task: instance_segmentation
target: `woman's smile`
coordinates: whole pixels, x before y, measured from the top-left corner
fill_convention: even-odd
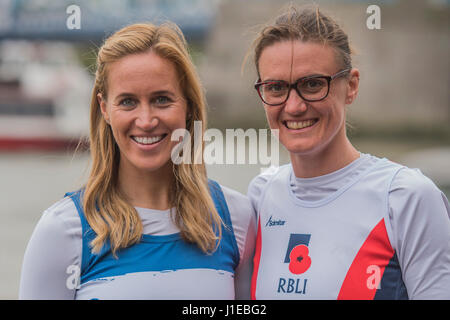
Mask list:
[[[283,124],[287,129],[292,130],[300,131],[305,131],[305,129],[313,127],[319,120],[318,118],[312,118],[314,119],[300,120],[287,120],[283,121]]]
[[[162,135],[144,136],[131,136],[131,139],[137,143],[138,144],[144,146],[151,146],[153,147],[157,145],[164,139],[169,135],[167,134],[160,134]]]

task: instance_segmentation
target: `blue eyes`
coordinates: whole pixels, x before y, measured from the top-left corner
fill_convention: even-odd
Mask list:
[[[150,104],[155,106],[158,107],[166,107],[170,105],[173,101],[172,99],[166,96],[158,96],[150,100]],[[119,102],[119,106],[121,106],[129,108],[136,107],[138,103],[138,100],[131,98],[128,97],[123,99]]]
[[[137,104],[136,103],[133,99],[129,98],[124,98],[126,99],[121,100],[119,104],[119,105],[129,107],[133,107]]]
[[[155,104],[160,105],[167,105],[172,102],[172,100],[165,96],[159,96],[154,99]]]

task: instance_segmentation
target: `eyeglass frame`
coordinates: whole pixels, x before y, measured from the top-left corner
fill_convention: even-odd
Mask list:
[[[315,75],[303,77],[298,79],[292,83],[288,83],[288,93],[285,100],[281,103],[273,104],[267,103],[264,99],[259,89],[261,85],[272,82],[282,82],[287,83],[283,80],[273,80],[261,82],[260,78],[255,82],[254,86],[264,104],[271,106],[279,106],[283,104],[288,100],[290,95],[291,89],[294,89],[297,93],[304,101],[311,102],[316,102],[324,100],[328,96],[330,89],[330,85],[331,81],[342,76],[351,71],[351,67],[346,69],[342,70],[331,76],[321,75]],[[327,92],[323,98],[317,99],[305,99],[298,88],[298,83],[302,81],[311,79],[315,79],[317,78],[325,78],[327,81]]]

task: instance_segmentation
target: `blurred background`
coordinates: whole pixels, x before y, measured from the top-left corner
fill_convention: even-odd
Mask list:
[[[244,58],[259,27],[278,13],[286,1],[264,0],[89,0],[0,0],[0,299],[17,299],[23,254],[32,232],[43,211],[69,191],[77,189],[85,183],[89,169],[89,153],[74,150],[80,138],[88,134],[88,117],[96,50],[107,36],[127,24],[146,21],[157,23],[167,20],[175,21],[186,35],[193,58],[205,87],[209,108],[209,127],[221,129],[267,128],[264,112],[253,86],[256,76],[251,59],[243,66]],[[349,136],[360,151],[369,153],[420,169],[450,196],[450,107],[449,98],[450,0],[402,0],[368,1],[359,0],[315,1],[322,10],[332,15],[347,32],[356,52],[353,63],[361,72],[359,97],[349,108]],[[208,165],[209,176],[227,186],[246,194],[248,182],[261,171],[261,165],[236,165]],[[367,6],[377,4],[381,10],[381,30],[369,30],[366,25]],[[78,5],[81,20],[77,29],[73,9],[67,10],[70,5]],[[289,161],[286,151],[280,146],[280,165]],[[300,4],[308,4],[312,1],[291,1]]]

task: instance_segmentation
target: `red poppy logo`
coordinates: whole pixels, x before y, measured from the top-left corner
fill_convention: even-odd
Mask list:
[[[301,274],[307,271],[309,268],[311,264],[311,259],[309,255],[309,250],[307,246],[302,244],[295,246],[291,251],[289,257],[290,258],[289,269],[293,274]]]

